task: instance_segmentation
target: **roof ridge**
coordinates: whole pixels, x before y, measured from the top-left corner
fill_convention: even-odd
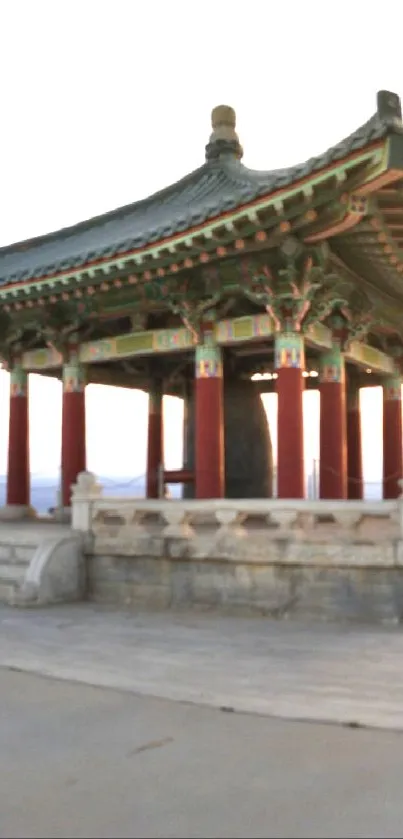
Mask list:
[[[403,124],[399,124],[394,117],[386,116],[381,116],[376,111],[368,120],[337,143],[330,146],[323,152],[299,163],[269,170],[253,169],[247,166],[240,160],[235,158],[225,157],[215,163],[224,169],[228,177],[236,183],[241,182],[245,175],[250,179],[256,180],[262,178],[277,177],[286,179],[291,172],[295,173],[300,169],[305,168],[309,162],[314,168],[315,163],[320,161],[322,167],[322,162],[330,153],[334,154],[341,147],[345,156],[347,147],[351,146],[364,135],[371,134],[378,135],[396,131],[403,134]],[[377,135],[372,138],[377,140]]]
[[[24,251],[46,242],[51,241],[56,238],[64,238],[68,236],[94,227],[118,217],[124,217],[138,207],[145,206],[159,197],[168,197],[172,192],[176,192],[178,187],[189,185],[203,170],[207,169],[208,165],[205,161],[201,166],[184,176],[178,181],[171,183],[155,192],[133,202],[118,207],[64,227],[53,230],[28,239],[19,240],[0,247],[0,256],[15,251]]]

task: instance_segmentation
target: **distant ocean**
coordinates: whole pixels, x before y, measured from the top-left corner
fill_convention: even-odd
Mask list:
[[[46,514],[49,510],[57,505],[57,498],[59,486],[57,477],[53,476],[40,478],[33,476],[31,479],[31,505],[41,514]],[[126,477],[114,477],[100,477],[99,480],[104,489],[105,495],[118,496],[130,496],[145,497],[145,476],[138,477],[134,479]],[[0,506],[5,505],[6,495],[6,476],[0,476]],[[181,489],[179,486],[169,487],[172,497],[180,497]]]
[[[54,476],[40,478],[33,476],[31,480],[31,505],[41,514],[46,514],[49,510],[57,505],[58,478]],[[132,479],[125,477],[100,477],[99,481],[104,488],[104,494],[114,496],[130,496],[145,497],[145,476]],[[364,489],[366,499],[371,500],[382,499],[382,484],[378,482],[366,483]],[[0,506],[5,505],[6,491],[6,476],[0,476]],[[181,496],[181,488],[178,484],[169,487],[170,495],[175,498]],[[311,499],[315,499],[316,491],[311,478],[308,482],[308,495]]]

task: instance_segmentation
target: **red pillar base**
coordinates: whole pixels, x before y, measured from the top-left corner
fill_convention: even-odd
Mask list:
[[[348,477],[347,482],[347,495],[349,500],[359,500],[363,499],[363,476],[362,453],[361,428],[361,420],[359,394],[359,387],[355,382],[349,381],[347,389],[347,473]]]
[[[399,497],[401,493],[399,482],[403,477],[402,416],[401,383],[401,377],[396,376],[389,379],[385,382],[383,390],[383,499],[393,499]]]
[[[305,492],[304,469],[303,393],[304,387],[303,371],[304,367],[304,347],[302,335],[291,333],[285,333],[277,336],[275,349],[277,377],[276,387],[278,398],[278,413],[277,494],[278,498],[290,498],[297,499],[304,498]]]
[[[347,499],[347,439],[346,416],[345,381],[344,359],[338,345],[332,351],[322,356],[320,376],[320,499]]]
[[[200,499],[221,498],[225,496],[224,433],[223,390],[221,349],[217,346],[208,344],[196,346],[195,418],[195,496]]]
[[[29,447],[29,417],[28,394],[28,377],[25,371],[19,366],[11,371],[10,378],[10,405],[9,428],[8,461],[7,488],[7,507],[12,508],[23,508],[25,512],[29,509],[30,501]],[[18,509],[14,511],[18,515]]]
[[[85,412],[85,377],[83,368],[76,362],[65,365],[63,375],[62,437],[62,454],[61,458],[62,478],[62,506],[68,509],[71,505],[71,495],[72,487],[76,482],[78,474],[86,470],[86,435]]]
[[[162,382],[155,383],[149,394],[148,430],[147,449],[146,497],[157,499],[160,495],[160,470],[163,465],[163,395]]]

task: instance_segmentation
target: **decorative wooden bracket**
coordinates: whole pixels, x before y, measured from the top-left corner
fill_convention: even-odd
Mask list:
[[[313,323],[324,320],[333,310],[335,306],[346,301],[338,294],[333,281],[331,289],[328,282],[335,278],[325,277],[326,253],[321,247],[318,253],[304,253],[301,247],[295,257],[285,254],[287,267],[274,269],[264,265],[256,274],[251,272],[251,266],[244,260],[243,265],[243,291],[246,297],[255,303],[263,306],[273,321],[275,331],[303,331]]]
[[[350,195],[343,195],[341,198],[341,203],[346,205],[346,209],[340,220],[333,222],[327,227],[321,231],[311,235],[304,240],[306,244],[316,243],[328,239],[345,232],[355,226],[368,214],[369,204],[369,199],[364,195],[354,193]]]
[[[203,342],[205,331],[204,324],[215,319],[215,308],[222,296],[220,292],[218,292],[210,298],[198,304],[182,298],[176,302],[172,300],[169,305],[172,312],[179,315],[183,323],[192,334],[196,343]],[[211,311],[211,317],[207,316]]]

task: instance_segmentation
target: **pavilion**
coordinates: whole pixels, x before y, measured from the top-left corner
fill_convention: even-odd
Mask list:
[[[403,132],[400,98],[383,90],[377,95],[377,111],[367,122],[323,154],[291,168],[260,172],[244,167],[232,108],[220,105],[212,112],[212,131],[201,166],[176,183],[146,199],[59,231],[0,249],[0,357],[11,373],[7,504],[15,514],[29,508],[28,373],[34,372],[63,379],[62,462],[63,505],[70,506],[71,487],[85,467],[85,384],[93,382],[148,390],[149,395],[147,495],[157,497],[167,482],[185,483],[189,494],[199,498],[266,496],[271,494],[271,446],[260,398],[262,384],[251,380],[256,372],[272,374],[262,387],[275,388],[278,396],[277,489],[280,498],[303,498],[304,489],[302,390],[320,382],[320,497],[326,499],[362,498],[363,487],[358,388],[371,383],[383,385],[383,497],[396,498],[403,473],[401,384],[403,357]],[[162,401],[164,392],[184,396],[187,407],[185,463],[182,470],[170,474],[163,468]]]

